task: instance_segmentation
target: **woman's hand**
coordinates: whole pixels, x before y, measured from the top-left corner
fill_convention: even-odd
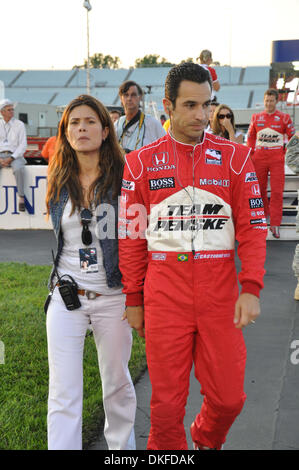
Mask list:
[[[221,121],[221,123],[225,129],[230,133],[228,134],[233,133],[234,135],[234,129],[232,124],[231,119],[230,119],[226,117]]]

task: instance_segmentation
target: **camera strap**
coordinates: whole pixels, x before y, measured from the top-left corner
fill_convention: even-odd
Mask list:
[[[140,109],[135,116],[128,122],[125,121],[126,123],[122,131],[122,133],[119,139],[119,142],[122,143],[125,133],[131,126],[137,122],[139,122],[138,127],[138,133],[134,150],[136,150],[136,148],[139,143],[139,137],[142,126],[144,122],[145,115],[144,114]]]
[[[56,260],[54,256],[53,249],[52,251],[52,256],[54,265],[53,276],[54,274],[53,278],[56,274],[58,280],[57,281],[52,291],[53,292],[56,286],[59,284],[60,286],[64,284],[65,281],[61,280],[65,277],[68,277],[72,282],[74,286],[78,289],[78,286],[76,282],[72,277],[71,275],[67,274],[65,274],[60,277],[57,270],[57,264]]]
[[[139,109],[137,113],[130,121],[124,121],[125,126],[123,128],[122,133],[119,139],[119,142],[121,142],[124,135],[128,128],[129,128],[134,124],[140,120],[141,115],[141,111]]]
[[[57,264],[56,259],[55,259],[53,250],[51,250],[52,254],[53,263],[54,267],[53,274],[53,278],[56,275],[58,279],[59,282],[60,277],[57,270]]]
[[[59,274],[58,274],[56,261],[55,259],[53,250],[51,250],[53,260],[54,268],[51,275],[50,284],[51,286],[50,291],[48,295],[44,304],[44,311],[46,315],[52,296],[57,283],[54,286],[52,283],[54,276],[56,275],[59,280]]]

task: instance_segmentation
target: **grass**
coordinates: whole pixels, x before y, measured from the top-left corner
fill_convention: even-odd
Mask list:
[[[5,347],[4,363],[0,363],[0,450],[47,450],[47,431],[46,427],[47,413],[48,381],[48,368],[46,326],[46,318],[42,308],[47,295],[47,281],[50,271],[50,266],[32,266],[16,263],[1,263],[0,268],[0,339]],[[96,349],[94,343],[93,336],[86,337],[84,356],[84,391],[83,414],[83,445],[85,449],[98,433],[103,416],[101,393],[101,383],[98,368]],[[134,383],[146,366],[144,341],[134,333],[133,349],[129,366]]]

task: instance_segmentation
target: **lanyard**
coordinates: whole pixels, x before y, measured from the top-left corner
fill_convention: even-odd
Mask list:
[[[140,141],[139,135],[140,137],[140,132],[144,121],[144,117],[145,117],[143,112],[141,112],[139,118],[138,132],[134,149],[135,151]],[[125,126],[120,140],[121,144],[123,141],[123,137],[124,139],[125,131],[135,122],[131,122],[131,120],[129,123],[125,122]]]
[[[11,128],[10,126],[7,132],[6,126],[6,122],[5,124],[4,120],[2,120],[3,127],[4,133],[5,131],[5,136],[4,143],[8,143],[8,136],[11,129]]]

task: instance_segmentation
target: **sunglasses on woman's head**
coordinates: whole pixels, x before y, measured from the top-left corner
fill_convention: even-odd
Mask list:
[[[223,119],[226,118],[231,119],[233,117],[231,113],[226,113],[228,114],[219,114],[218,117],[219,119]]]
[[[81,222],[82,226],[83,226],[81,235],[82,243],[85,245],[90,245],[92,242],[92,235],[88,227],[91,222],[92,218],[92,214],[90,210],[88,209],[83,209],[80,214],[81,218]]]

